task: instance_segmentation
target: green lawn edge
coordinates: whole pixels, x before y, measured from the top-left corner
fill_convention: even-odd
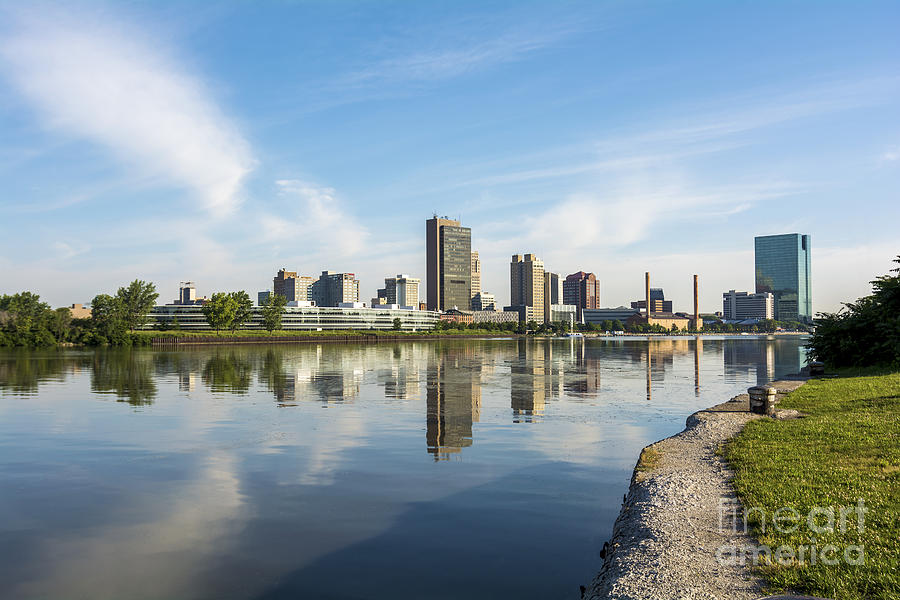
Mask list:
[[[742,503],[751,534],[772,551],[783,546],[798,554],[802,545],[808,547],[803,561],[788,558],[784,563],[763,558],[755,569],[767,582],[772,593],[794,592],[843,600],[870,599],[884,600],[900,598],[900,413],[900,373],[874,369],[837,371],[836,377],[812,380],[787,396],[778,406],[799,410],[806,418],[787,420],[761,419],[752,422],[726,446],[724,455],[734,471],[733,485]],[[823,551],[828,544],[834,546],[839,554],[827,553],[830,563],[838,556],[837,564],[831,565],[811,557],[811,546]],[[782,518],[791,516],[794,508],[803,520],[794,532],[791,517],[784,520],[779,528],[772,527],[777,509]],[[865,507],[863,530],[859,530],[857,512],[849,513],[849,507],[857,507],[861,498]],[[827,531],[829,506],[835,513],[835,527]],[[843,531],[839,520],[841,507],[848,510]],[[862,564],[849,564],[857,561],[856,545],[862,548]],[[814,529],[809,526],[809,514],[816,509],[826,512],[812,512]]]

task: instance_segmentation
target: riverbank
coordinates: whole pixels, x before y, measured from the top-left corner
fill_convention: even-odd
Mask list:
[[[735,470],[734,488],[745,506],[754,506],[753,530],[762,545],[796,554],[805,547],[806,560],[764,562],[759,572],[773,590],[848,600],[884,600],[900,598],[900,373],[871,370],[840,371],[835,378],[815,379],[785,399],[781,407],[801,411],[806,417],[781,423],[765,418],[749,424],[727,448],[726,458]],[[769,527],[763,530],[759,523],[774,523],[775,512],[786,507],[804,517],[799,527]],[[810,526],[805,518],[815,514],[817,526]],[[830,512],[835,522],[829,525]]]
[[[764,417],[749,412],[749,399],[745,393],[729,401],[691,415],[683,432],[645,447],[641,454],[610,541],[605,548],[604,564],[583,596],[592,600],[660,600],[698,598],[749,600],[761,596],[762,582],[747,565],[732,564],[717,559],[721,548],[749,548],[755,544],[752,538],[733,522],[720,523],[721,501],[730,506],[737,505],[737,498],[730,484],[732,472],[721,455],[721,448],[750,422]],[[773,384],[782,395],[798,388],[804,381],[780,381]]]

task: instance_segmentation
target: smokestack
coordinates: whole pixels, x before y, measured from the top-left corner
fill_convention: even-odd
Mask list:
[[[649,272],[645,272],[645,289],[646,309],[646,313],[649,320],[651,310],[650,309],[651,306],[650,301],[650,276]]]
[[[699,315],[698,285],[698,275],[695,274],[693,277],[694,293],[694,311],[695,329],[699,330],[701,327],[701,323]]]

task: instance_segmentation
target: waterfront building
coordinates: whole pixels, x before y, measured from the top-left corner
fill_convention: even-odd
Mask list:
[[[263,306],[267,303],[269,298],[272,294],[272,292],[267,290],[268,291],[259,291],[257,295],[257,306]]]
[[[577,310],[577,318],[580,322],[584,322],[584,310],[589,309],[598,309],[600,306],[600,282],[593,273],[587,273],[582,271],[568,275],[563,282],[563,304],[575,305]]]
[[[310,298],[318,307],[335,307],[348,302],[359,302],[359,282],[353,273],[338,273],[330,271],[322,271],[321,276],[310,286]]]
[[[348,329],[363,330],[371,329],[392,330],[395,317],[401,319],[401,330],[412,331],[432,329],[440,316],[438,312],[385,307],[362,307],[361,303],[346,303],[346,307],[329,307],[307,306],[308,301],[295,301],[299,306],[287,306],[283,315],[281,329],[286,330],[344,330]],[[154,329],[161,325],[165,326],[177,318],[180,329],[188,331],[209,331],[210,327],[206,320],[200,305],[186,305],[171,304],[153,307],[142,329]],[[264,330],[261,307],[253,307],[251,311],[251,318],[240,328],[244,330]]]
[[[496,311],[496,302],[495,295],[488,292],[482,291],[475,295],[472,302],[472,309],[476,311]]]
[[[755,252],[755,279],[756,293],[773,293],[775,302],[775,319],[783,321],[795,321],[810,322],[812,318],[810,236],[803,234],[793,233],[780,235],[758,236],[754,238]]]
[[[692,316],[685,314],[679,314],[659,312],[652,312],[647,315],[638,312],[628,319],[626,323],[628,325],[645,323],[651,325],[659,325],[669,330],[674,326],[680,330],[686,330],[690,329],[694,321]]]
[[[479,310],[472,313],[474,323],[504,323],[508,322],[519,323],[519,313],[516,311]]]
[[[543,262],[532,253],[522,255],[516,254],[512,256],[510,267],[510,302],[512,307],[524,307],[524,310],[518,308],[521,317],[524,313],[524,321],[535,320],[539,322],[544,322],[544,296],[545,282]]]
[[[723,293],[723,317],[727,320],[760,319],[775,319],[775,299],[773,294],[769,292],[751,294],[741,291],[729,290],[731,291]]]
[[[474,316],[472,311],[465,311],[453,308],[443,312],[440,316],[441,321],[457,323],[470,324],[474,322]]]
[[[407,306],[417,310],[418,306],[419,290],[420,279],[411,277],[405,274],[399,274],[394,277],[385,279],[385,288],[379,291],[379,299],[383,290],[386,304],[397,304],[401,306]]]
[[[673,304],[671,300],[665,300],[663,288],[650,288],[650,301],[651,307],[650,312],[664,312],[669,313],[673,312]],[[631,308],[635,308],[646,312],[647,308],[647,302],[645,298],[631,303]]]
[[[615,308],[583,309],[583,314],[584,324],[595,324],[599,325],[605,321],[620,321],[623,325],[631,318],[635,315],[640,314],[640,310],[623,306]]]
[[[427,309],[441,311],[453,308],[468,310],[471,305],[471,265],[472,261],[471,244],[471,229],[460,225],[459,221],[436,216],[426,221],[426,247]]]
[[[284,297],[287,302],[312,300],[311,287],[315,281],[313,277],[309,276],[298,276],[297,272],[289,272],[283,267],[273,279],[273,293]]]
[[[577,307],[573,305],[563,304],[553,304],[548,306],[546,323],[556,323],[561,322],[573,325],[577,319]]]
[[[473,251],[471,254],[471,296],[473,303],[475,298],[481,291],[481,263],[478,251]],[[473,304],[472,309],[476,310]]]

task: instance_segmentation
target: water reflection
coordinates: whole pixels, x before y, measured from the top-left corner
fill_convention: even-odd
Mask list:
[[[433,456],[435,461],[446,460],[453,454],[473,444],[473,423],[479,421],[481,408],[481,360],[476,353],[477,346],[471,345],[462,346],[435,344],[428,356],[426,383],[426,436],[427,452]]]
[[[672,339],[454,340],[363,345],[317,344],[292,346],[200,348],[182,351],[124,350],[14,352],[0,349],[0,533],[0,598],[290,598],[330,596],[380,598],[488,598],[510,593],[522,599],[567,597],[577,582],[589,580],[597,566],[597,541],[607,539],[640,447],[683,428],[684,416],[766,379],[798,371],[803,356],[801,339],[685,338]],[[510,546],[521,555],[542,555],[541,578],[508,578]],[[112,396],[143,408],[131,411],[106,400]],[[433,560],[435,539],[449,560]]]
[[[95,392],[116,394],[118,401],[126,402],[134,406],[144,406],[152,404],[157,394],[157,384],[154,371],[153,354],[130,351],[98,350],[93,354],[91,362],[91,389]]]

